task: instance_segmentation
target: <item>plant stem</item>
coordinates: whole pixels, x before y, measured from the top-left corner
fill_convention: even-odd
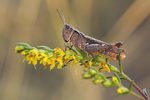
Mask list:
[[[146,100],[144,98],[135,93],[131,91],[130,93],[135,96],[143,100]]]
[[[118,58],[119,62],[120,73],[123,73],[123,69],[121,61],[120,55],[122,51],[122,49],[119,53],[119,60]]]
[[[135,82],[133,82],[133,85],[139,92],[145,99],[146,100],[150,100],[148,98],[138,86],[138,84],[137,86]],[[130,82],[132,81],[128,76],[123,73],[120,73],[124,78]]]

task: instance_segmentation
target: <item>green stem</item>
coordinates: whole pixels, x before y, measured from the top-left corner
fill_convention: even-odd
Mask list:
[[[130,93],[135,96],[143,100],[146,100],[144,98],[135,93],[131,91]]]
[[[120,73],[123,73],[123,69],[121,61],[120,55],[122,51],[122,49],[119,53],[119,60],[118,58],[119,61]]]
[[[106,60],[106,64],[109,64],[108,59],[107,57]]]

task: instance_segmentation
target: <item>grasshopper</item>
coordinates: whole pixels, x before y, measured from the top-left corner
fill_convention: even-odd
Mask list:
[[[65,24],[65,20],[64,15],[62,10],[63,18],[62,20],[62,18],[58,10],[59,9],[56,9],[64,25],[63,29],[62,34],[64,41],[71,44],[70,46],[72,47],[73,46],[81,50],[85,53],[87,54],[87,61],[88,59],[88,55],[91,54],[94,59],[96,55],[100,56],[101,57],[107,58],[111,60],[118,60],[119,56],[119,53],[122,49],[122,52],[120,55],[121,60],[123,60],[126,56],[122,53],[125,52],[125,50],[121,48],[120,48],[123,44],[122,42],[118,42],[116,43],[110,44],[94,38],[88,36],[80,32],[72,26],[68,24]],[[96,59],[95,60],[96,62]]]

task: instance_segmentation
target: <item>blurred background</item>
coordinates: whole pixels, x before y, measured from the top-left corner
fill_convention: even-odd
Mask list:
[[[128,95],[116,97],[117,92],[116,91],[117,87],[107,89],[103,88],[101,84],[93,85],[92,80],[84,80],[80,77],[83,72],[82,67],[78,66],[78,75],[75,74],[75,67],[67,67],[62,70],[54,69],[50,72],[49,69],[50,68],[44,69],[42,65],[37,65],[37,70],[34,69],[33,65],[28,65],[27,62],[22,63],[23,57],[19,54],[15,54],[15,46],[19,43],[25,42],[35,47],[41,45],[49,46],[51,48],[59,47],[64,49],[64,42],[62,37],[62,33],[63,25],[59,16],[56,10],[56,7],[61,13],[61,8],[63,9],[64,15],[67,23],[73,26],[80,31],[90,36],[104,41],[110,43],[114,43],[120,41],[124,42],[123,48],[127,49],[126,50],[126,59],[122,60],[124,71],[125,73],[138,84],[141,89],[146,88],[148,93],[150,94],[150,49],[150,0],[85,0],[87,1],[79,0],[0,0],[0,100],[111,100],[126,100],[127,98],[131,100],[140,100],[132,95]],[[118,66],[118,61],[110,61],[111,64]],[[123,84],[128,87],[129,83],[123,80]],[[138,92],[134,89],[136,93]]]

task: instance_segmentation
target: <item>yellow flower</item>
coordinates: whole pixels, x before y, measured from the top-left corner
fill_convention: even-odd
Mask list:
[[[88,65],[88,61],[84,62],[84,67],[83,67],[86,71],[87,69],[89,66]]]
[[[50,68],[50,72],[52,68],[53,69],[55,66],[55,62],[54,59],[51,63]]]
[[[60,57],[56,59],[59,63],[57,67],[59,69],[62,67],[63,63],[63,59],[64,58]]]
[[[58,55],[62,57],[65,55],[64,51],[57,47],[57,48],[54,49],[55,53],[55,55]]]
[[[71,57],[73,57],[73,61],[72,66],[76,65],[78,62],[74,55]]]
[[[65,55],[64,59],[65,61],[68,60],[73,59],[73,56],[69,55]]]
[[[24,52],[23,50],[21,54],[24,56],[28,54],[27,50],[24,50]]]
[[[38,54],[38,50],[34,49],[30,51],[29,54],[33,55],[37,55]]]
[[[122,94],[123,92],[121,88],[118,88],[117,91],[117,93]]]
[[[76,75],[78,75],[77,72],[77,68],[79,64],[79,62],[76,66],[75,71]]]
[[[37,59],[34,57],[32,57],[31,60],[33,65],[35,66],[37,63]]]
[[[89,61],[89,65],[92,66],[92,60],[93,58]]]
[[[103,69],[100,70],[105,71],[106,71],[110,73],[110,69],[106,63],[104,66],[103,64]]]
[[[60,61],[57,67],[57,69],[61,69],[63,65],[63,63],[64,62]]]
[[[56,58],[54,56],[52,57],[51,57],[49,62],[50,66],[50,72],[52,68],[53,69],[55,66],[56,62]]]
[[[88,68],[90,67],[88,66],[92,66],[92,62],[93,58],[89,61],[89,65],[87,60],[85,63],[84,61],[84,67],[82,67],[86,70]]]
[[[103,61],[99,63],[101,64],[98,66],[104,66],[104,62]]]
[[[34,49],[28,52],[30,53],[27,55],[24,50],[22,53],[23,56],[24,54],[24,60],[22,61],[27,60],[29,65],[30,63],[31,65],[31,61],[34,66],[36,70],[35,64],[36,66],[37,62],[37,58],[36,55],[38,54],[38,50]]]
[[[43,65],[45,66],[46,65],[48,61],[48,57],[44,57],[42,61]]]

